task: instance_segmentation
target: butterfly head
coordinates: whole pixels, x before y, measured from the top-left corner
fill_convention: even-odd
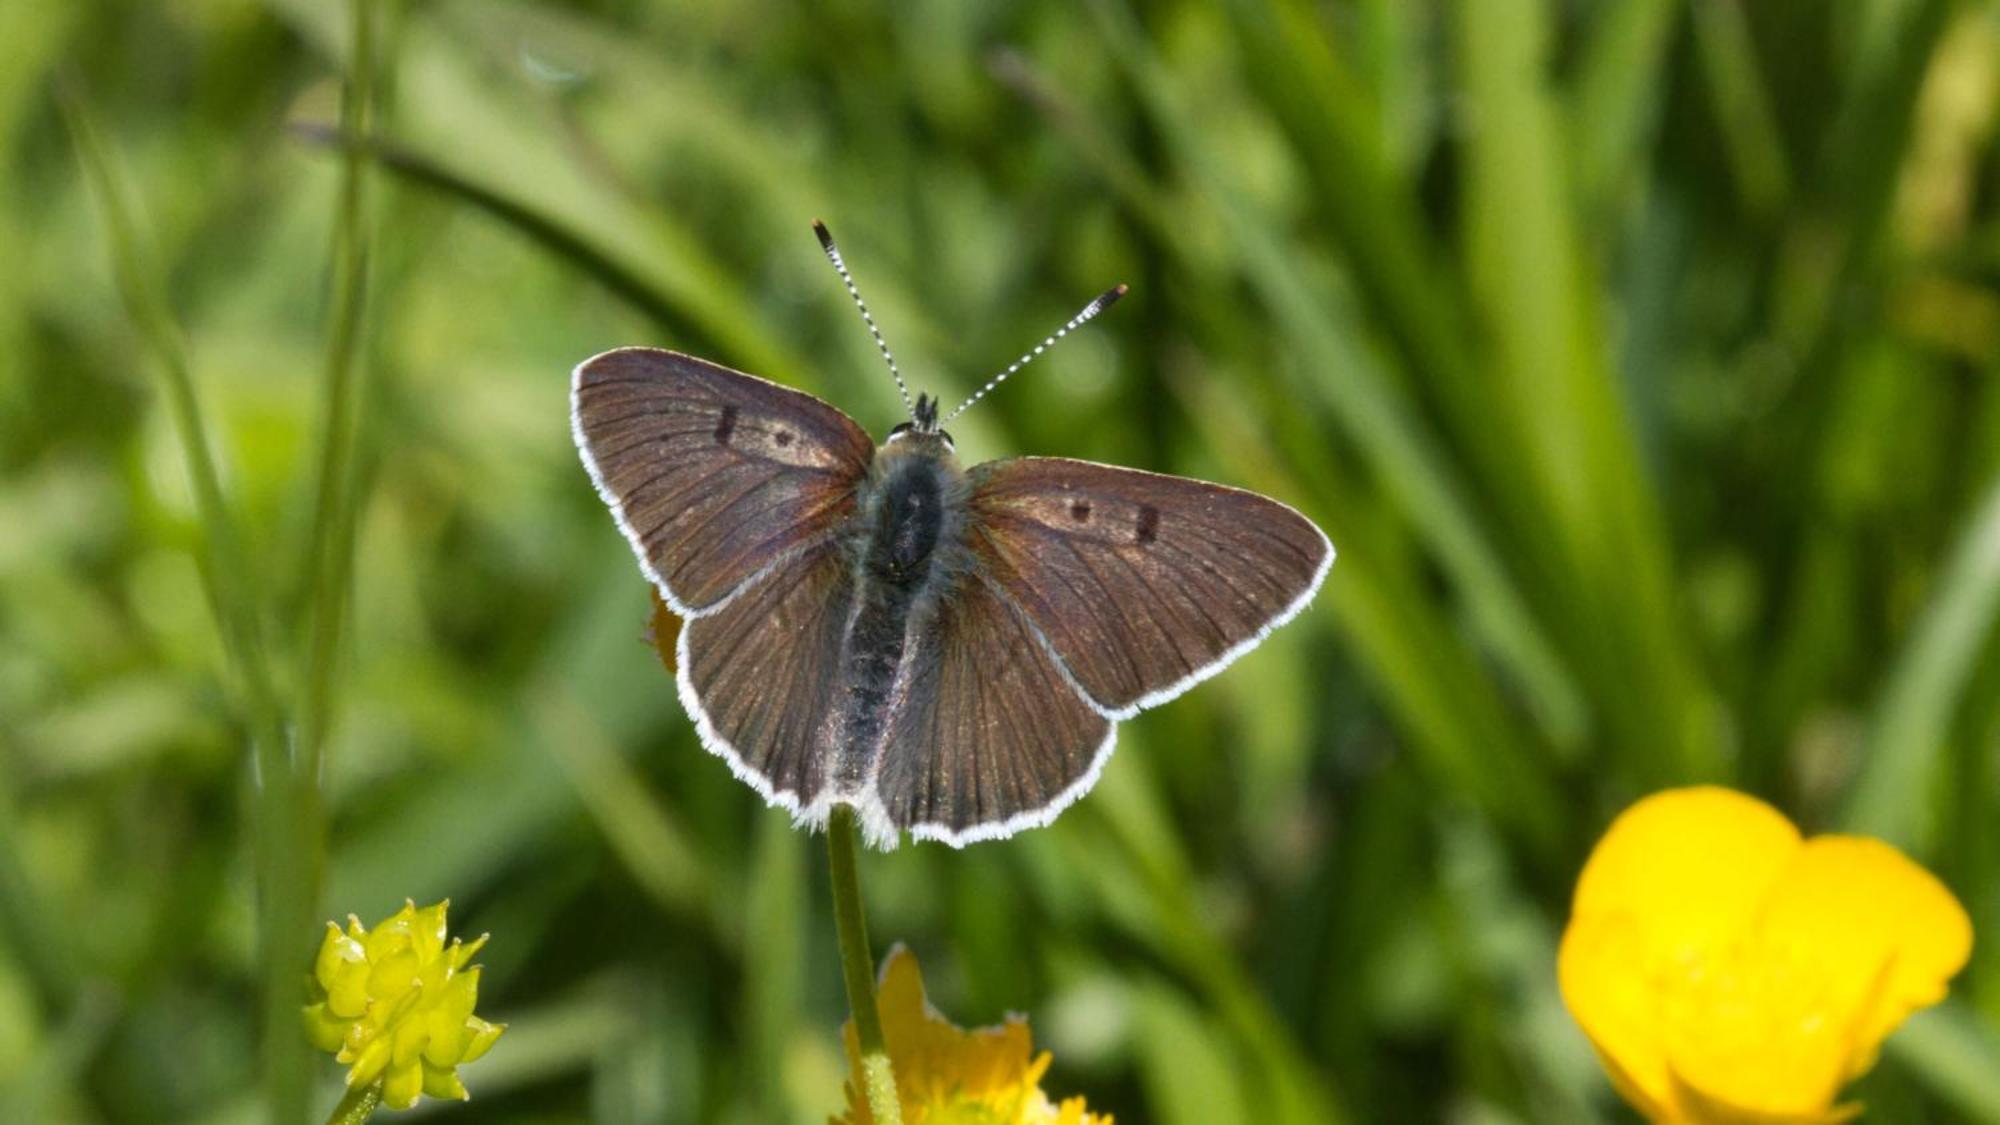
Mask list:
[[[927,394],[919,394],[912,407],[913,421],[897,424],[889,433],[888,438],[891,443],[913,438],[918,442],[941,442],[948,451],[955,447],[951,435],[940,427],[938,413],[938,401]]]

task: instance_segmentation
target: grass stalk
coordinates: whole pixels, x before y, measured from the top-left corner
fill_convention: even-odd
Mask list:
[[[1379,475],[1469,605],[1473,623],[1537,698],[1537,712],[1549,717],[1552,729],[1574,733],[1583,720],[1567,677],[1486,536],[1433,435],[1383,373],[1374,353],[1352,334],[1352,308],[1344,293],[1329,294],[1301,267],[1285,233],[1252,209],[1229,179],[1224,159],[1205,145],[1161,60],[1151,51],[1128,8],[1103,0],[1091,6],[1097,25],[1179,159],[1201,183],[1231,241],[1246,282],[1266,304],[1273,324],[1304,361],[1280,370],[1302,405],[1323,405],[1328,422],[1341,428]],[[1437,714],[1440,729],[1469,730],[1476,724],[1466,716],[1486,706],[1492,683],[1476,677],[1446,691],[1429,665],[1397,660],[1402,685],[1417,683],[1451,710]],[[1514,727],[1488,727],[1491,741],[1482,754],[1458,756],[1489,778],[1525,779],[1530,787],[1543,780],[1527,743],[1507,737]],[[1337,569],[1343,589],[1358,581],[1351,550]],[[1173,247],[1180,241],[1168,230],[1160,232],[1163,245]],[[1312,371],[1340,372],[1339,378],[1314,378]],[[1396,638],[1371,632],[1389,644]],[[1499,713],[1496,698],[1486,710]],[[1442,716],[1457,711],[1456,723]]]
[[[1595,301],[1596,264],[1586,252],[1572,209],[1570,159],[1547,80],[1556,32],[1543,6],[1525,0],[1462,7],[1455,15],[1453,58],[1459,86],[1476,116],[1459,144],[1465,161],[1462,207],[1466,277],[1488,345],[1499,399],[1494,424],[1509,430],[1529,507],[1516,518],[1512,538],[1535,560],[1522,571],[1538,575],[1539,598],[1572,666],[1584,681],[1627,765],[1650,781],[1716,777],[1725,767],[1677,604],[1663,516],[1640,458],[1634,417],[1609,362],[1603,311]]]
[[[1747,211],[1760,218],[1781,212],[1791,192],[1791,174],[1770,98],[1761,77],[1747,17],[1741,5],[1731,0],[1700,0],[1693,7],[1694,37],[1714,112],[1739,195]]]
[[[115,278],[129,316],[153,355],[183,455],[202,534],[201,560],[209,601],[239,699],[240,716],[250,742],[256,790],[253,810],[262,1027],[261,1042],[269,1120],[280,1123],[303,1120],[306,1101],[305,1044],[298,1027],[299,981],[311,939],[305,837],[298,831],[288,733],[264,643],[261,600],[243,541],[225,497],[211,447],[205,417],[182,339],[167,300],[165,280],[143,252],[135,211],[84,96],[73,81],[59,84],[60,107],[107,232]]]
[[[1965,529],[1907,645],[1897,657],[1869,733],[1863,769],[1851,793],[1846,826],[1849,830],[1881,837],[1924,856],[1931,854],[1936,846],[1938,794],[1952,722],[2000,613],[2000,478],[1992,482]]]
[[[314,505],[304,569],[309,611],[298,738],[298,767],[301,778],[316,792],[322,766],[339,650],[344,632],[357,514],[354,473],[359,407],[357,363],[371,245],[365,206],[367,159],[361,151],[350,147],[342,152],[340,185],[332,237],[331,305],[328,324]],[[372,0],[351,0],[352,40],[349,77],[343,88],[341,126],[347,136],[366,136],[370,126],[374,68]]]

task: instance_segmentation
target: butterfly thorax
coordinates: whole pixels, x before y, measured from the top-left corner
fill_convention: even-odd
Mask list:
[[[921,587],[929,575],[941,539],[956,522],[963,475],[949,449],[932,435],[911,433],[900,436],[877,452],[870,476],[861,491],[862,522],[867,531],[865,562],[870,579],[907,588]]]

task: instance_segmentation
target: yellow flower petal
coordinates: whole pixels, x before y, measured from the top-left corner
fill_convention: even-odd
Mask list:
[[[391,1043],[385,1039],[375,1039],[360,1051],[349,1072],[348,1084],[365,1086],[371,1084],[381,1076],[391,1061],[392,1051]]]
[[[455,969],[464,967],[485,945],[491,935],[483,934],[469,943],[454,942],[451,952],[450,960]]]
[[[1821,837],[1803,842],[1780,814],[1752,798],[1713,787],[1667,791],[1637,803],[1610,826],[1579,878],[1571,921],[1563,939],[1557,971],[1565,1001],[1592,1041],[1619,1091],[1651,1120],[1719,1125],[1809,1125],[1849,1118],[1858,1107],[1834,1105],[1842,1086],[1870,1066],[1882,1039],[1912,1011],[1943,998],[1946,982],[1968,958],[1972,933],[1964,911],[1936,879],[1884,843],[1853,837]]]
[[[1705,1101],[1733,1112],[1787,1120],[1814,1118],[1832,1104],[1845,1078],[1851,1040],[1835,985],[1822,964],[1774,945],[1766,933],[1755,927],[1719,950],[1708,952],[1684,966],[1678,978],[1669,977],[1659,998],[1662,1032],[1678,1102]]]
[[[369,969],[364,956],[348,957],[348,951],[360,954],[361,946],[350,938],[335,939],[330,932],[328,941],[323,945],[319,968],[316,972],[317,983],[326,993],[330,1011],[347,1018],[358,1018],[367,1010]],[[328,946],[334,947],[329,955]]]
[[[997,1026],[966,1031],[949,1022],[928,1004],[917,958],[899,945],[886,958],[878,987],[877,1002],[906,1125],[1112,1125],[1111,1116],[1086,1112],[1081,1097],[1068,1100],[1060,1112],[1039,1089],[1039,1082],[1053,1061],[1047,1052],[1034,1055],[1028,1025],[1021,1017],[1009,1017]],[[866,1104],[858,1038],[851,1021],[843,1029],[851,1069],[847,1116],[835,1120],[837,1125],[872,1125],[873,1118]]]
[[[446,946],[448,898],[431,906],[413,911],[410,927],[411,941],[424,961],[435,961],[443,951]]]
[[[365,953],[361,945],[342,932],[335,923],[329,921],[315,963],[315,977],[322,988],[331,991],[341,977],[349,972],[353,966],[365,962]]]
[[[431,1098],[465,1101],[471,1097],[452,1066],[438,1067],[427,1064],[422,1067],[422,1092]]]
[[[341,1051],[350,1021],[330,1011],[325,1001],[305,1006],[305,1015],[309,1040],[317,1049],[331,1053]]]
[[[470,1039],[464,1049],[460,1060],[461,1064],[476,1061],[486,1053],[505,1030],[507,1025],[489,1023],[476,1017],[467,1017],[466,1026],[470,1034]]]
[[[1913,1012],[1944,999],[1947,981],[1968,962],[1972,943],[1971,920],[1962,906],[1933,875],[1884,842],[1853,836],[1819,836],[1807,842],[1784,873],[1764,914],[1763,931],[1792,956],[1817,958],[1824,972],[1844,986],[1836,999],[1853,1047],[1844,1078],[1851,1078],[1871,1066],[1880,1042]]]
[[[423,1090],[423,1072],[419,1063],[412,1061],[406,1064],[390,1067],[384,1076],[382,1099],[383,1104],[394,1109],[409,1109],[415,1105]]]
[[[426,1041],[422,1054],[428,1064],[441,1067],[451,1067],[461,1061],[470,1035],[463,1017],[454,1020],[448,1012],[438,1009],[425,1013],[422,1019]]]
[[[1761,801],[1724,788],[1705,786],[1665,791],[1640,800],[1615,819],[1591,855],[1579,879],[1573,907],[1577,915],[1627,914],[1641,925],[1654,946],[1671,950],[1710,946],[1734,933],[1757,907],[1801,841],[1796,829],[1780,814]]]
[[[1800,843],[1797,832],[1779,813],[1755,799],[1715,786],[1664,791],[1637,802],[1614,821],[1591,855],[1579,879],[1570,924],[1562,942],[1558,966],[1562,993],[1627,1097],[1647,1113],[1671,1103],[1671,1078],[1654,1000],[1654,983],[1660,974],[1728,941],[1746,922]]]
[[[392,1045],[392,1065],[400,1067],[414,1064],[421,1056],[429,1041],[427,1022],[420,1014],[415,1018],[406,1019],[398,1023],[390,1033]]]

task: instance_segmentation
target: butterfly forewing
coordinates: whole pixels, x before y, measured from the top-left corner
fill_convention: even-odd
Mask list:
[[[660,349],[626,348],[599,355],[575,369],[571,404],[576,441],[593,478],[648,572],[674,611],[692,617],[706,612],[789,549],[826,537],[855,510],[855,491],[873,456],[873,444],[862,429],[838,410],[806,394],[695,358]]]
[[[1077,685],[1104,714],[1119,718],[1170,698],[1215,672],[1305,605],[1332,561],[1332,546],[1318,528],[1290,508],[1262,496],[1204,482],[1061,458],[1019,458],[988,463],[971,469],[971,548],[990,578],[1044,636]]]
[[[1030,825],[1045,823],[1089,784],[1110,748],[1113,724],[1070,689],[1054,659],[1016,609],[976,575],[964,581],[915,635],[883,742],[876,788],[892,825],[959,845],[974,839],[1004,836]]]
[[[713,611],[684,623],[677,661],[682,703],[696,720],[705,744],[766,796],[800,814],[818,799],[833,752],[843,641],[853,599],[853,580],[838,542],[826,542],[789,556],[755,579]]]

